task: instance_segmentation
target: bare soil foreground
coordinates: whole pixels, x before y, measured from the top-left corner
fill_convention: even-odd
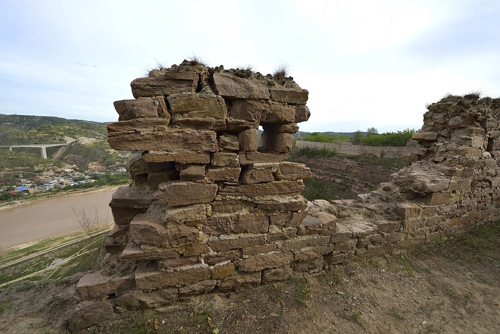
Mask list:
[[[85,333],[376,333],[500,333],[500,224],[496,223],[444,243],[439,241],[418,252],[408,256],[398,255],[329,268],[327,272],[310,278],[295,277],[288,281],[264,286],[249,287],[244,292],[211,294],[194,298],[155,310],[123,313],[113,320],[80,332]],[[65,322],[77,303],[71,297],[79,275],[56,281],[20,282],[0,289],[0,333],[66,333]]]
[[[29,203],[11,208],[3,208],[0,212],[0,252],[8,248],[26,243],[64,235],[82,230],[75,216],[83,211],[89,214],[97,214],[100,220],[103,224],[108,223],[113,220],[109,206],[112,194],[116,191],[116,188],[107,188],[100,190],[57,197]]]

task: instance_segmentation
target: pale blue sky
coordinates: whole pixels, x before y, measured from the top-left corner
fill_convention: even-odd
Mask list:
[[[201,58],[210,66],[240,67],[249,65],[263,74],[271,73],[283,63],[298,83],[310,92],[309,105],[312,115],[309,121],[300,125],[302,131],[355,131],[374,126],[381,132],[421,127],[426,104],[437,101],[448,93],[460,95],[477,90],[490,97],[500,97],[500,1],[461,0],[419,1],[323,1],[319,0],[257,1],[168,1],[48,0],[42,1],[0,0],[0,114],[46,115],[97,121],[116,121],[118,117],[113,108],[113,101],[132,98],[129,84],[134,78],[144,76],[148,68],[154,67],[157,61],[169,66],[195,55]]]

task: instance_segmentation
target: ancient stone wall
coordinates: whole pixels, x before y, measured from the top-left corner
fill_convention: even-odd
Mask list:
[[[138,151],[127,164],[134,183],[119,189],[113,197],[111,205],[116,224],[106,241],[107,256],[103,270],[85,275],[76,286],[75,298],[80,302],[70,323],[70,329],[81,328],[110,317],[114,311],[156,307],[198,294],[236,289],[248,285],[266,283],[289,278],[294,273],[315,273],[347,261],[411,250],[437,238],[447,238],[489,221],[499,219],[499,181],[500,133],[499,129],[500,99],[479,98],[475,95],[448,97],[430,106],[424,118],[424,129],[413,137],[419,143],[406,158],[408,166],[393,175],[393,181],[382,185],[378,190],[360,196],[359,200],[307,202],[300,194],[304,187],[301,180],[311,176],[309,169],[303,165],[283,161],[292,146],[292,133],[298,129],[296,124],[308,119],[307,91],[300,89],[291,78],[278,78],[240,70],[211,69],[196,63],[185,62],[166,70],[155,70],[148,77],[132,81],[132,91],[137,99],[115,102],[121,121],[109,125],[109,142],[113,148]],[[263,146],[258,148],[258,125],[264,127]]]

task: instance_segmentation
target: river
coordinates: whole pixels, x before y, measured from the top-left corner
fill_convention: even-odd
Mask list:
[[[83,211],[89,218],[98,217],[100,223],[104,224],[112,222],[113,220],[109,204],[112,194],[116,191],[116,187],[112,189],[106,189],[84,193],[67,195],[38,201],[0,211],[0,251],[15,246],[30,242],[48,239],[52,237],[61,236],[83,230],[76,217],[75,212],[81,216]]]

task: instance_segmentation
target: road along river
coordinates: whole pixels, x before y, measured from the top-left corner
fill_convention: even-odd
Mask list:
[[[74,213],[81,215],[83,211],[89,218],[98,217],[99,223],[104,224],[112,222],[113,220],[109,204],[112,195],[117,188],[107,189],[78,194],[64,195],[60,197],[46,199],[7,209],[0,210],[0,251],[15,246],[34,241],[42,240],[57,236],[61,236],[75,232],[83,231]]]

